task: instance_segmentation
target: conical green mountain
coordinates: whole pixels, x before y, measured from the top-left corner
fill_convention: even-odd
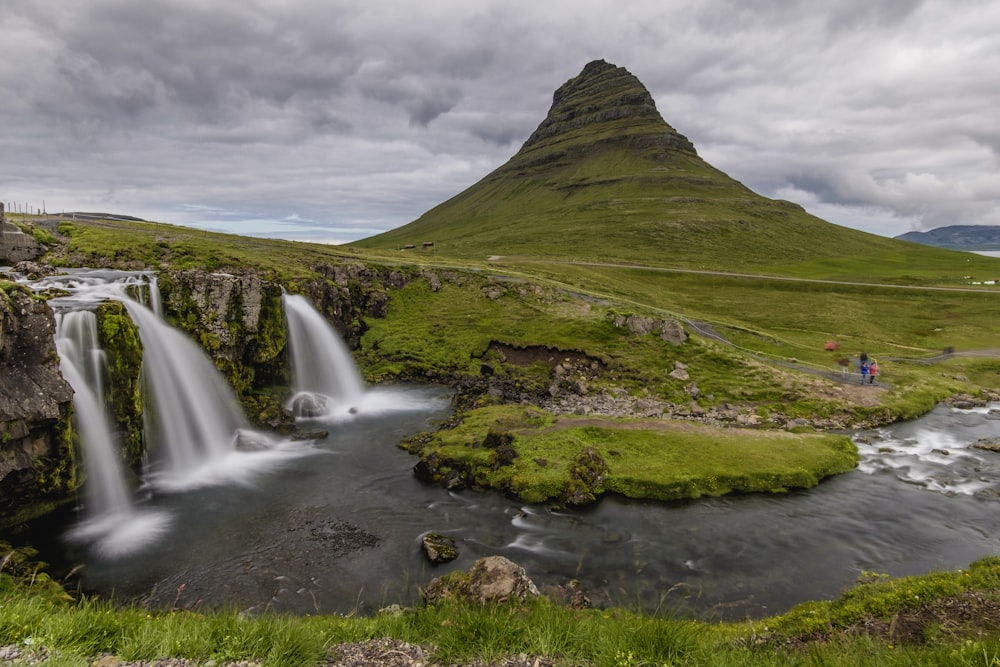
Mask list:
[[[539,127],[509,161],[466,190],[404,226],[352,244],[360,247],[388,249],[433,242],[437,254],[480,260],[492,256],[622,262],[707,268],[784,266],[830,257],[869,255],[899,249],[899,242],[828,223],[808,214],[797,204],[763,198],[702,160],[691,143],[663,120],[645,86],[627,70],[600,60],[587,64],[581,73],[556,90],[551,109]]]

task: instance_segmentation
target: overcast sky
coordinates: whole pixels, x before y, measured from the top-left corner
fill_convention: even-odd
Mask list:
[[[627,68],[650,90],[664,119],[693,142],[701,157],[764,196],[793,200],[828,221],[888,236],[953,224],[1000,224],[1000,3],[993,0],[838,0],[791,2],[784,0],[424,0],[420,2],[300,0],[3,0],[0,12],[0,201],[56,212],[74,210],[113,212],[221,231],[330,242],[355,240],[410,222],[432,206],[462,191],[513,155],[546,115],[555,89],[596,58]]]

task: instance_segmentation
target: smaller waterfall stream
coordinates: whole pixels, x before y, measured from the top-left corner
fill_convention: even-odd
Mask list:
[[[60,369],[74,390],[75,418],[82,437],[90,446],[82,448],[88,479],[85,489],[87,511],[96,516],[111,513],[121,513],[131,509],[130,493],[124,481],[124,473],[116,451],[106,413],[103,396],[104,355],[97,342],[96,316],[91,311],[75,311],[62,314],[57,321],[57,347],[60,357]]]
[[[292,362],[292,395],[285,406],[299,419],[323,422],[343,422],[354,418],[358,415],[370,415],[404,411],[425,410],[428,405],[412,393],[396,387],[367,387],[350,352],[338,332],[303,296],[286,294],[282,297],[289,334],[289,346]]]
[[[289,408],[299,417],[345,416],[354,412],[363,400],[366,389],[364,383],[346,346],[336,332],[317,310],[302,296],[285,294],[282,298],[288,327],[292,360],[293,395],[288,404]]]

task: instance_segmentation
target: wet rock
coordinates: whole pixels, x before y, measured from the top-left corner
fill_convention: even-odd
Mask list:
[[[977,441],[970,446],[976,449],[1000,453],[1000,438],[985,438]]]
[[[291,411],[297,416],[308,418],[321,416],[328,413],[328,400],[326,396],[320,394],[308,393],[300,393],[293,398],[290,404]]]
[[[26,277],[30,280],[37,280],[41,278],[57,274],[59,271],[55,268],[46,264],[40,264],[34,261],[29,261],[25,260],[19,262],[12,267],[14,272],[22,275]]]
[[[438,564],[452,561],[459,556],[454,539],[448,536],[436,533],[430,533],[423,536],[421,542],[421,546],[428,560],[433,563]]]
[[[434,604],[445,599],[457,599],[484,603],[522,601],[540,595],[538,589],[522,567],[502,556],[491,556],[477,560],[468,573],[456,572],[431,580],[423,593],[426,604]]]
[[[324,430],[317,430],[313,431],[296,431],[289,435],[290,439],[298,441],[315,440],[322,440],[328,437],[330,431]]]

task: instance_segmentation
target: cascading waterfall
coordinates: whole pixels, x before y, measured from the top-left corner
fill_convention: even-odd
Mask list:
[[[146,478],[154,487],[165,490],[180,490],[211,484],[248,481],[262,466],[297,448],[250,429],[233,392],[204,351],[180,331],[172,327],[146,307],[135,301],[123,300],[128,312],[138,327],[143,346],[144,431],[152,462]]]
[[[125,472],[110,428],[104,397],[105,357],[98,343],[96,316],[92,311],[71,311],[60,314],[57,320],[56,343],[60,358],[60,369],[74,390],[74,422],[80,433],[86,478],[84,485],[84,508],[85,520],[71,531],[69,537],[77,541],[89,542],[97,552],[105,556],[121,556],[140,550],[163,533],[169,526],[169,515],[160,511],[136,511],[127,483]]]
[[[286,294],[282,297],[289,333],[289,342],[292,360],[293,395],[288,407],[298,416],[309,418],[350,414],[357,410],[365,397],[366,387],[346,346],[335,330],[303,296]]]
[[[74,389],[75,423],[80,434],[85,476],[84,520],[67,535],[71,540],[88,543],[96,554],[112,558],[127,555],[155,544],[170,527],[170,516],[161,509],[136,505],[109,423],[104,397],[105,360],[98,342],[96,313],[92,312],[98,303],[112,299],[122,302],[138,328],[143,348],[142,364],[144,437],[150,460],[142,479],[151,489],[173,491],[227,483],[245,483],[291,459],[318,451],[308,442],[279,439],[250,429],[233,393],[207,355],[197,345],[163,319],[159,292],[153,275],[96,270],[85,270],[33,283],[34,290],[56,286],[70,294],[49,301],[57,313],[56,343],[64,376]]]

